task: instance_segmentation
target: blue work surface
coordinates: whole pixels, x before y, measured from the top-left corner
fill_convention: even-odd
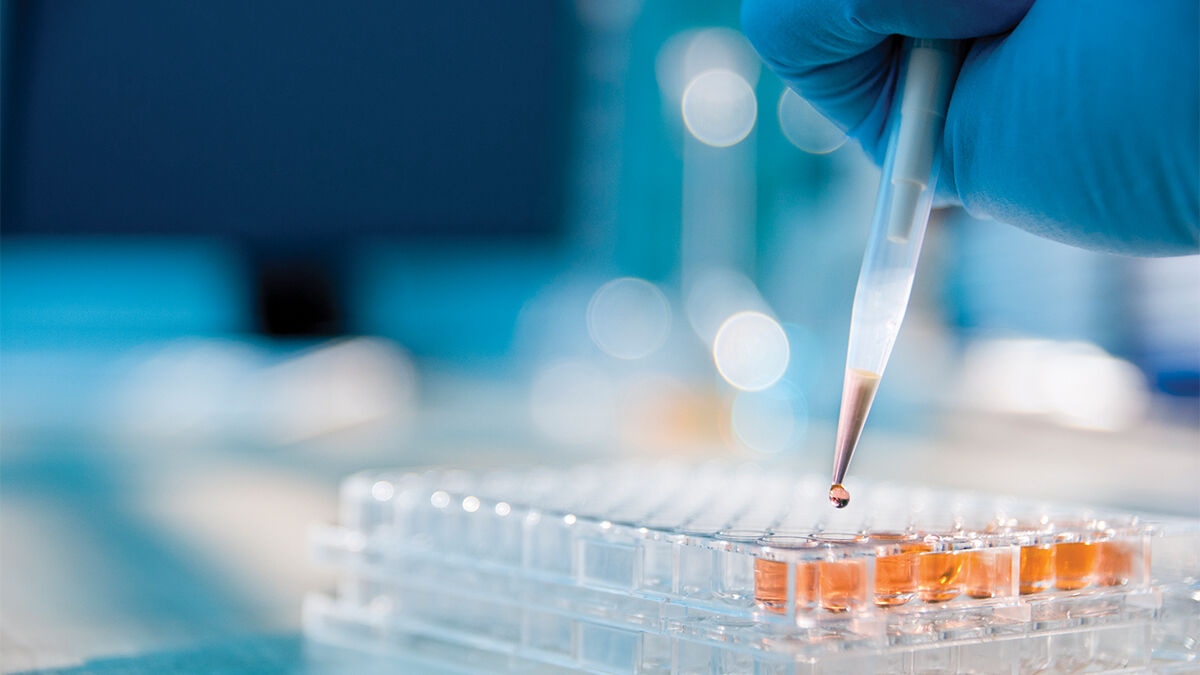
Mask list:
[[[80,666],[59,669],[24,671],[30,673],[69,675],[135,675],[143,673],[161,675],[188,673],[260,674],[269,673],[295,673],[305,675],[321,675],[329,673],[429,673],[433,674],[455,672],[424,661],[414,661],[401,658],[368,655],[336,647],[312,643],[297,635],[265,635],[208,644],[190,648],[158,652],[131,657],[94,659]]]
[[[3,355],[5,400],[0,443],[0,672],[361,672],[314,653],[299,636],[303,599],[308,592],[333,591],[334,577],[311,562],[306,551],[309,527],[336,519],[339,480],[362,467],[448,463],[473,465],[481,461],[530,461],[537,446],[516,422],[524,418],[497,405],[519,406],[524,400],[505,391],[502,401],[480,400],[467,409],[485,411],[496,419],[492,426],[466,425],[481,437],[473,442],[435,427],[440,418],[458,427],[462,417],[417,416],[429,431],[379,423],[295,442],[278,442],[241,424],[238,410],[222,408],[225,395],[209,396],[215,406],[195,405],[192,396],[205,389],[194,377],[171,389],[188,394],[176,412],[148,411],[164,398],[159,394],[135,401],[140,415],[122,417],[120,403],[143,371],[128,362],[143,348],[150,356],[180,364],[169,352],[216,349],[237,366],[247,343],[207,341],[136,347],[8,351]],[[313,352],[302,347],[292,352],[262,350],[245,372],[258,379],[272,367]],[[171,418],[184,425],[169,429],[160,425]],[[214,360],[202,356],[205,371],[213,371]]]

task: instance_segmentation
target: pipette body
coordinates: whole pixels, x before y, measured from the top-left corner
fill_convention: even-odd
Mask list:
[[[896,92],[889,118],[889,139],[872,224],[853,303],[846,367],[837,433],[832,484],[840,489],[905,315],[932,203],[939,166],[937,162],[949,99],[960,64],[960,43],[951,40],[907,39]],[[830,498],[838,507],[846,505],[847,499],[834,499]]]

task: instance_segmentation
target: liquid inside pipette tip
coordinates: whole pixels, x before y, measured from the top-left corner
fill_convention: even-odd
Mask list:
[[[829,499],[835,508],[841,509],[848,505],[850,497],[849,492],[840,484],[834,483],[829,490]]]

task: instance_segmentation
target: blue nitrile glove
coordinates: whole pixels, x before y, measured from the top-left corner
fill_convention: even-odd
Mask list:
[[[974,38],[952,93],[945,130],[938,199],[963,204],[971,213],[1009,223],[1046,237],[1097,250],[1142,255],[1188,254],[1200,251],[1200,58],[1197,0],[1036,0],[746,0],[742,8],[743,29],[769,66],[793,88],[858,141],[878,163],[887,148],[882,136],[897,80],[899,35],[930,38]]]

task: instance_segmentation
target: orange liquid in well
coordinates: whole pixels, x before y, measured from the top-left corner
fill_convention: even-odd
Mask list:
[[[919,597],[926,602],[944,602],[961,594],[963,584],[960,574],[964,565],[965,556],[955,552],[945,553],[925,553],[919,556],[918,568],[919,576]]]
[[[815,605],[818,594],[818,563],[810,562],[797,564],[796,584],[797,588],[797,607],[803,609],[810,609]]]
[[[917,577],[917,544],[901,544],[901,553],[876,557],[874,604],[882,607],[903,605],[915,595],[918,586]],[[883,541],[901,541],[909,538],[905,535],[872,535],[872,539]]]
[[[1096,543],[1097,551],[1097,561],[1094,579],[1096,584],[1106,586],[1117,586],[1126,584],[1131,579],[1133,571],[1135,547],[1127,542],[1113,541]]]
[[[1040,592],[1050,587],[1054,572],[1054,549],[1048,546],[1023,546],[1020,553],[1020,567],[1019,588],[1021,594],[1031,594]]]
[[[755,590],[755,600],[762,607],[770,611],[779,612],[785,611],[787,600],[787,563],[760,559],[755,559],[754,568]],[[816,583],[816,563],[796,563],[795,595],[797,609],[809,609],[815,601],[817,592]]]
[[[967,552],[964,569],[966,594],[974,598],[991,598],[1007,595],[1011,586],[1011,576],[1012,554],[1008,548],[995,550],[987,549]]]
[[[759,605],[771,610],[782,611],[786,602],[787,584],[786,563],[761,559],[756,558],[754,562],[755,600]]]
[[[862,560],[845,560],[841,561],[820,562],[819,597],[820,605],[828,611],[841,612],[861,606],[866,601],[866,563]]]
[[[1058,589],[1069,590],[1075,590],[1085,587],[1090,584],[1098,562],[1098,552],[1096,544],[1083,542],[1070,542],[1056,544],[1054,554],[1056,578],[1055,585]]]

